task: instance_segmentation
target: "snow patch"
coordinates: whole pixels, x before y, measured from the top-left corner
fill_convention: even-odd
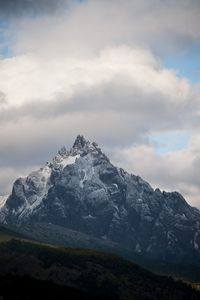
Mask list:
[[[141,253],[141,250],[140,245],[141,244],[137,243],[135,248],[135,252],[140,253]]]
[[[199,233],[198,231],[197,231],[194,236],[194,247],[197,251],[199,248],[199,244],[198,246],[197,240]]]
[[[81,217],[84,219],[96,219],[96,217],[95,217],[90,214],[86,216]]]
[[[84,181],[86,181],[87,175],[86,177],[86,172],[87,171],[83,170],[84,174],[83,179],[80,180],[80,187],[83,188],[84,186]]]
[[[37,171],[31,173],[26,179],[24,183],[24,187],[25,195],[26,196],[27,192],[28,194],[30,189],[30,184],[35,186],[37,193],[33,195],[28,197],[28,199],[25,197],[25,204],[24,207],[23,206],[20,212],[18,209],[17,213],[20,213],[19,218],[20,219],[31,214],[32,214],[33,210],[34,210],[42,203],[42,199],[48,194],[48,191],[51,186],[50,182],[50,178],[52,170],[49,165],[44,166],[46,167],[41,168]]]
[[[93,177],[97,177],[97,174],[95,174],[95,169],[93,165],[93,158],[90,153],[86,156],[82,157],[81,161],[79,166],[81,170],[81,172],[84,172],[84,175],[81,175],[80,183],[80,187],[83,188],[84,188],[84,182],[89,181],[91,181]]]
[[[59,168],[64,169],[67,165],[71,165],[75,163],[76,161],[80,156],[80,154],[74,155],[69,155],[69,153],[67,152],[62,152],[62,154],[59,150],[58,156],[57,154],[52,161],[47,165],[51,168]]]
[[[0,196],[0,209],[4,206],[7,200],[9,195],[4,195],[6,196]]]
[[[63,169],[68,165],[71,165],[75,163],[76,162],[76,158],[77,160],[80,156],[80,154],[79,154],[75,156],[71,156],[64,158],[65,159],[61,160],[60,165],[61,165]]]

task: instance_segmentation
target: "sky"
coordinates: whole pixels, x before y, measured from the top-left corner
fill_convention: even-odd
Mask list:
[[[97,142],[113,163],[148,181],[154,188],[158,187],[163,190],[180,192],[191,205],[200,207],[200,91],[200,2],[195,0],[58,0],[0,0],[0,194],[10,193],[15,179],[21,176],[25,176],[51,159],[64,144],[69,149],[78,134],[83,134],[87,139]]]

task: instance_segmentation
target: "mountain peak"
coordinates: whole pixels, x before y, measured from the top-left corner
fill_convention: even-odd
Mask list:
[[[84,136],[79,134],[76,138],[72,148],[70,152],[74,155],[75,154],[80,154],[84,153],[85,154],[93,152],[101,152],[100,148],[98,148],[98,146],[95,142],[91,142],[88,140],[86,140]]]
[[[79,134],[76,138],[75,141],[73,145],[73,149],[81,149],[85,147],[87,145],[91,143],[85,139],[84,136]]]

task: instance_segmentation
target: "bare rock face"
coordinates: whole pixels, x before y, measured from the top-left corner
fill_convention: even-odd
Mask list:
[[[96,143],[91,143],[79,135],[76,139],[72,148],[69,152],[63,147],[53,159],[53,160],[38,170],[33,172],[25,178],[20,178],[15,181],[12,192],[0,212],[0,219],[3,224],[23,224],[35,222],[51,223],[86,233],[99,238],[108,239],[121,244],[137,252],[153,258],[159,258],[177,262],[188,258],[193,259],[200,256],[200,211],[190,206],[180,194],[176,192],[169,193],[162,192],[158,189],[154,190],[148,183],[138,176],[130,175],[122,169],[115,167],[103,153]]]

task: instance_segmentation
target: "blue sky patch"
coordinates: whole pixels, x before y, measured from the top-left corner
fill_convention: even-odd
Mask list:
[[[154,147],[156,151],[156,153],[160,154],[164,154],[170,152],[174,152],[186,148],[189,140],[189,135],[185,133],[181,132],[164,132],[164,133],[156,135],[150,137],[150,142]]]
[[[185,77],[189,79],[192,83],[200,83],[200,43],[196,43],[191,45],[188,50],[183,53],[176,54],[172,56],[173,55],[167,56],[164,60],[164,65],[166,68],[178,70],[177,71],[178,76]]]
[[[13,43],[11,36],[8,36],[8,32],[7,31],[9,27],[9,25],[5,21],[0,19],[0,58],[6,58],[11,56],[12,55],[11,47],[12,41]]]

